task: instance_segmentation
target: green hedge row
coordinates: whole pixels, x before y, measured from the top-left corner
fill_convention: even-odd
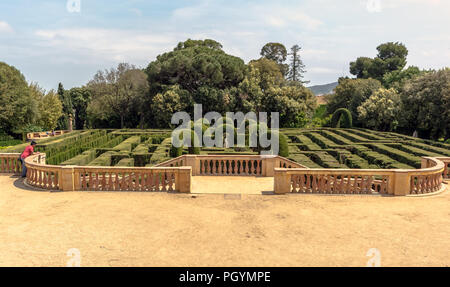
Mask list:
[[[162,142],[156,149],[153,153],[150,159],[150,161],[148,165],[152,166],[159,163],[170,159],[170,156],[169,151],[172,145],[171,142],[171,138],[167,138],[162,141]]]
[[[323,167],[310,159],[307,155],[299,153],[289,154],[289,159],[290,159],[307,167],[312,168],[321,168]]]
[[[308,157],[313,161],[325,168],[347,168],[347,166],[343,163],[338,162],[334,157],[325,151],[317,151],[313,153],[307,153]]]
[[[350,133],[346,130],[340,129],[334,129],[333,132],[345,138],[346,138],[354,143],[368,142],[369,140],[368,139],[355,134]]]
[[[448,149],[432,146],[422,143],[414,141],[408,141],[407,144],[412,146],[415,147],[420,148],[424,150],[439,154],[441,154],[445,156],[450,156],[450,150]]]
[[[354,134],[362,138],[364,138],[368,140],[385,140],[386,138],[384,137],[369,133],[361,129],[345,129],[344,131],[349,133]]]
[[[114,151],[107,151],[99,156],[95,159],[93,161],[89,162],[88,166],[111,166],[111,162],[112,155],[114,155],[118,153]]]
[[[341,163],[343,163],[350,168],[367,169],[374,168],[378,168],[378,166],[371,164],[365,159],[361,157],[356,154],[351,153],[349,150],[341,149],[338,149],[334,150],[327,150],[328,153],[332,155]]]
[[[310,138],[302,134],[298,134],[300,135],[293,136],[291,137],[292,141],[297,143],[301,143],[301,145],[296,145],[300,148],[299,149],[307,151],[321,150],[322,148],[311,140]]]
[[[440,157],[444,155],[440,154],[425,150],[404,144],[386,144],[386,146],[396,148],[407,153],[409,153],[419,157],[425,156],[436,157]]]
[[[329,130],[319,130],[318,133],[327,138],[340,145],[349,145],[354,144],[354,142],[344,137]]]
[[[113,148],[113,150],[120,151],[125,151],[130,152],[141,143],[141,137],[139,136],[131,136],[131,137],[125,140]]]
[[[401,163],[390,157],[384,154],[379,153],[374,151],[367,147],[362,145],[356,145],[349,147],[352,152],[367,160],[371,164],[378,166],[379,168],[386,169],[396,168],[401,169],[412,169],[413,167],[403,163]]]
[[[67,148],[62,151],[55,154],[54,152],[60,149],[60,147],[56,149],[52,149],[45,151],[47,158],[47,162],[50,164],[59,164],[66,161],[75,156],[87,150],[93,149],[98,146],[101,146],[110,141],[111,136],[107,135],[97,136],[104,133],[99,133],[101,134],[96,134],[89,136],[85,139],[81,141],[71,145],[67,146]]]
[[[407,164],[416,168],[420,168],[421,166],[421,159],[409,153],[404,152],[395,148],[387,146],[383,144],[369,144],[370,148],[378,152],[386,155],[402,163],[403,163]]]
[[[115,166],[120,167],[133,167],[134,165],[134,159],[132,158],[125,158],[121,159],[116,165],[115,163]]]
[[[327,138],[326,138],[318,133],[319,132],[307,132],[303,134],[311,139],[311,140],[322,148],[324,149],[331,148],[336,148],[338,145],[334,142]]]
[[[86,165],[97,157],[97,153],[95,149],[92,149],[85,151],[82,153],[65,161],[60,164],[62,165],[76,165],[81,166]]]

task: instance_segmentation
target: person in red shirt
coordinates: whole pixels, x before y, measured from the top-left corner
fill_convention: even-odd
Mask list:
[[[33,139],[33,141],[31,141],[30,145],[26,147],[24,151],[20,156],[19,160],[21,161],[22,165],[22,172],[21,176],[24,177],[26,177],[27,169],[26,170],[25,159],[27,157],[34,154],[34,149],[36,145],[36,143]]]

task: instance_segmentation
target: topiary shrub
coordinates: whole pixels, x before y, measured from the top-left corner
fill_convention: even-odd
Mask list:
[[[289,155],[289,147],[287,137],[283,134],[282,134],[277,131],[272,131],[268,130],[266,136],[264,133],[263,136],[270,140],[272,139],[272,134],[278,134],[279,144],[279,148],[278,155],[279,155],[283,157],[288,157]],[[258,152],[261,153],[261,151],[265,150],[269,150],[270,147],[264,148],[259,145],[259,140],[258,142]]]
[[[347,109],[343,108],[339,108],[334,112],[332,117],[331,120],[331,126],[334,128],[352,128],[352,117],[351,112]]]

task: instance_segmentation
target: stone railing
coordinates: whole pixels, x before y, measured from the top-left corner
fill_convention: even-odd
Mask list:
[[[422,169],[416,170],[392,169],[379,170],[373,169],[320,169],[276,168],[274,178],[274,192],[279,194],[288,193],[312,193],[335,194],[382,194],[399,195],[424,194],[439,191],[443,189],[442,182],[445,171],[445,165],[443,160],[450,161],[450,158],[436,158],[424,157],[422,160]]]
[[[19,160],[20,153],[0,153],[0,173],[7,173],[18,174],[20,173],[22,168],[21,163]]]
[[[295,162],[279,156],[247,155],[184,155],[156,165],[160,167],[165,167],[188,166],[192,167],[192,175],[197,176],[254,176],[271,177],[274,173],[274,168],[307,168]]]
[[[62,185],[61,181],[62,179],[62,166],[50,165],[46,165],[45,161],[46,159],[45,154],[38,154],[30,156],[25,159],[25,163],[27,167],[27,184],[36,187],[44,189],[53,190],[63,190],[60,188]]]
[[[450,179],[450,157],[439,157],[435,158],[443,162],[444,164],[443,178],[446,179]],[[422,167],[424,167],[424,162],[422,162]],[[426,165],[425,167],[427,167]]]
[[[27,139],[30,140],[34,139],[45,138],[49,137],[58,136],[69,133],[71,131],[67,130],[58,130],[53,132],[51,131],[41,132],[37,132],[27,133]]]
[[[158,167],[102,167],[80,166],[58,166],[45,164],[45,154],[39,154],[28,157],[25,161],[27,168],[27,184],[39,188],[52,190],[73,191],[166,191],[191,192],[191,167],[176,167],[172,168]]]

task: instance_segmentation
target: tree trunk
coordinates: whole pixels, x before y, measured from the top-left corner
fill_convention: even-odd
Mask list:
[[[123,115],[119,116],[121,117],[121,129],[125,128],[124,127],[124,116]]]

